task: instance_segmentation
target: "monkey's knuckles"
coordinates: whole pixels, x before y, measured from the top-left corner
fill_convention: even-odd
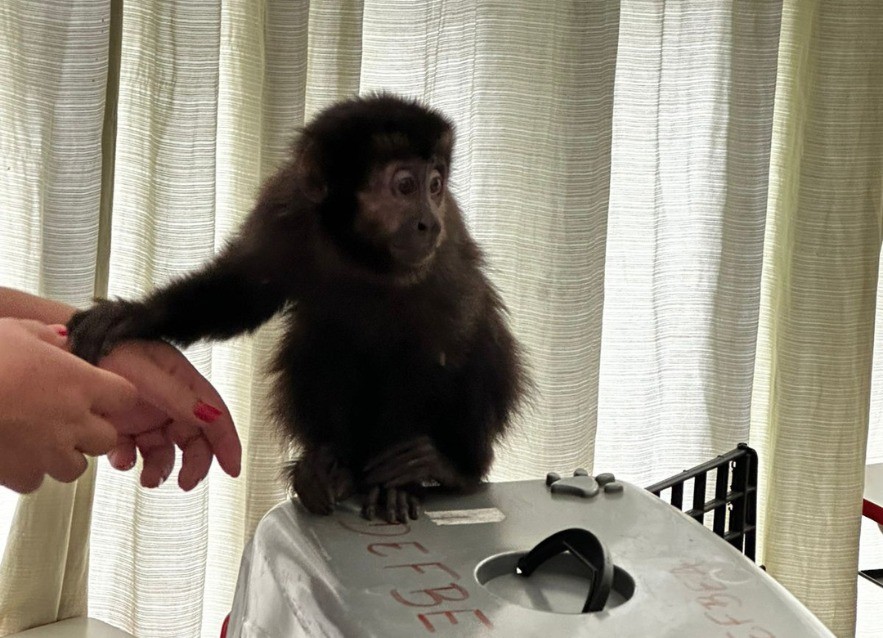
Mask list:
[[[120,339],[120,324],[124,322],[124,317],[119,309],[114,306],[112,302],[100,302],[91,308],[74,314],[67,323],[69,344],[72,353],[92,364],[97,365],[101,358],[109,352]]]
[[[414,483],[395,487],[383,487],[377,484],[371,486],[364,496],[361,512],[362,517],[368,520],[382,519],[389,523],[406,523],[410,519],[415,520],[419,517],[422,501],[417,493],[421,486]]]
[[[414,454],[403,455],[373,468],[365,477],[366,482],[379,484],[389,487],[398,487],[412,483],[418,484],[427,481],[435,480],[441,483],[451,479],[451,471],[447,463],[433,446],[430,450],[420,449]]]
[[[300,501],[307,510],[314,514],[327,515],[333,511],[333,503],[328,497],[326,492],[317,485],[305,485],[300,488],[295,487],[295,491]]]
[[[362,517],[368,520],[372,520],[377,509],[379,497],[379,488],[373,488],[364,496],[361,512]]]
[[[293,483],[294,490],[304,507],[311,513],[325,515],[332,513],[335,503],[329,495],[330,480],[327,475],[321,474],[316,466],[309,462],[302,460],[296,466]]]
[[[389,451],[384,452],[374,458],[366,464],[365,481],[369,483],[376,483],[381,484],[396,480],[405,474],[410,475],[421,471],[430,472],[440,455],[434,445],[421,437],[405,445],[397,446],[395,455],[390,455]]]

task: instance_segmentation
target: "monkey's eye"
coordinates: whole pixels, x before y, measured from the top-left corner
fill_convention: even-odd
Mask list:
[[[410,195],[416,192],[418,186],[416,178],[409,172],[405,171],[402,171],[396,175],[394,183],[395,184],[395,188],[401,195]]]
[[[442,190],[443,185],[443,181],[440,175],[436,174],[431,178],[429,186],[430,193],[434,195],[438,195]]]

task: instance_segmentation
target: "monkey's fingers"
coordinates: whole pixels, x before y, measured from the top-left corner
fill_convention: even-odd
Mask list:
[[[408,522],[409,517],[416,520],[419,515],[420,498],[409,489],[387,488],[386,493],[387,522],[393,523],[398,522],[403,524]]]
[[[414,468],[408,471],[404,472],[382,483],[386,487],[392,487],[397,488],[408,485],[419,485],[434,478],[422,468]]]
[[[134,304],[128,302],[103,300],[98,302],[90,309],[74,313],[67,323],[69,333],[68,338],[71,352],[95,365],[120,341],[131,337],[135,327],[133,317],[138,315]]]
[[[411,519],[414,520],[418,519],[420,514],[421,508],[421,500],[416,494],[407,493],[408,512]]]
[[[365,475],[366,482],[372,483],[387,484],[391,481],[399,478],[404,475],[413,476],[417,473],[429,479],[437,463],[438,455],[433,451],[429,453],[421,453],[417,452],[405,454],[389,460],[388,463],[376,467],[370,472]],[[402,484],[401,480],[398,484]]]
[[[427,435],[422,436],[402,442],[388,448],[368,461],[364,467],[364,471],[368,472],[373,468],[379,465],[389,464],[390,460],[402,455],[422,450],[424,453],[429,449],[435,450],[433,442]]]
[[[317,466],[321,466],[328,469],[329,472],[336,468],[338,463],[335,455],[329,446],[325,445],[321,445],[312,455],[313,457],[313,461]]]
[[[427,437],[422,437],[397,445],[382,452],[367,463],[364,470],[367,476],[384,468],[385,472],[390,468],[408,464],[423,458],[433,458],[439,455],[437,448]]]
[[[104,346],[105,333],[100,319],[92,309],[75,313],[67,323],[69,333],[68,342],[70,351],[94,366],[101,357]]]
[[[373,485],[369,490],[363,502],[362,513],[361,511],[362,517],[368,520],[372,520],[376,511],[378,504],[380,492],[380,487],[377,485]]]
[[[306,485],[295,486],[295,491],[300,501],[307,510],[315,514],[324,515],[328,515],[332,513],[333,509],[331,504],[326,500],[324,491],[320,489],[314,484],[304,484]]]
[[[398,491],[394,488],[386,488],[385,493],[386,521],[391,524],[399,522],[399,509],[403,503],[400,503],[398,496]]]
[[[406,523],[408,519],[408,515],[410,510],[409,495],[406,490],[397,490],[397,517],[399,522]]]
[[[315,480],[317,490],[321,489],[324,493],[324,499],[327,504],[328,509],[331,510],[336,501],[335,497],[334,484],[331,475],[334,462],[333,458],[320,451],[316,458],[312,460],[310,464]]]
[[[384,481],[377,481],[387,487],[399,487],[409,484],[422,484],[428,481],[434,481],[447,488],[466,489],[472,482],[463,475],[446,459],[439,454],[416,460],[412,463],[399,469],[396,475]]]
[[[303,505],[311,512],[317,514],[327,515],[332,513],[334,502],[329,496],[327,480],[322,480],[316,473],[317,468],[308,460],[300,460],[295,468],[294,479],[294,489]]]
[[[352,474],[348,469],[338,466],[333,470],[331,480],[333,488],[333,500],[338,503],[348,498],[353,492],[355,484]]]
[[[315,514],[324,515],[330,515],[333,511],[333,505],[327,501],[325,492],[316,485],[306,485],[295,489],[299,499],[307,510]]]

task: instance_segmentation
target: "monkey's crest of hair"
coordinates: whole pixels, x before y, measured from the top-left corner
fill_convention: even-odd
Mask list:
[[[302,190],[314,201],[354,193],[361,185],[369,168],[396,159],[415,156],[427,162],[434,157],[441,159],[446,167],[450,165],[454,140],[453,125],[447,118],[417,101],[385,93],[377,93],[335,103],[317,115],[303,130],[294,145],[294,157],[298,170]]]

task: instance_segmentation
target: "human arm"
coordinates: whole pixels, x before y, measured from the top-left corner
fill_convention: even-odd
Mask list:
[[[135,463],[135,448],[139,450],[144,458],[141,479],[143,485],[151,487],[161,484],[170,474],[174,461],[174,445],[183,450],[183,462],[178,477],[179,485],[185,490],[193,488],[206,475],[214,455],[228,475],[238,476],[240,470],[241,446],[231,417],[219,395],[209,382],[196,371],[183,354],[162,341],[120,344],[99,366],[128,380],[137,388],[138,397],[135,405],[112,415],[110,420],[117,430],[119,438],[116,447],[108,453],[111,463],[119,469],[128,469]],[[75,310],[72,306],[0,286],[0,316],[34,320],[45,323],[64,324]],[[48,393],[44,400],[55,400],[55,393]],[[65,357],[76,358],[61,350]],[[33,370],[40,376],[44,371]],[[57,346],[66,346],[63,340]]]
[[[133,408],[137,399],[137,392],[131,383],[114,374],[89,365],[63,350],[64,337],[48,326],[37,321],[0,318],[0,448],[0,484],[22,493],[34,491],[47,475],[64,482],[74,481],[87,467],[86,455],[96,456],[110,451],[117,442],[116,430],[110,421],[112,416]]]

